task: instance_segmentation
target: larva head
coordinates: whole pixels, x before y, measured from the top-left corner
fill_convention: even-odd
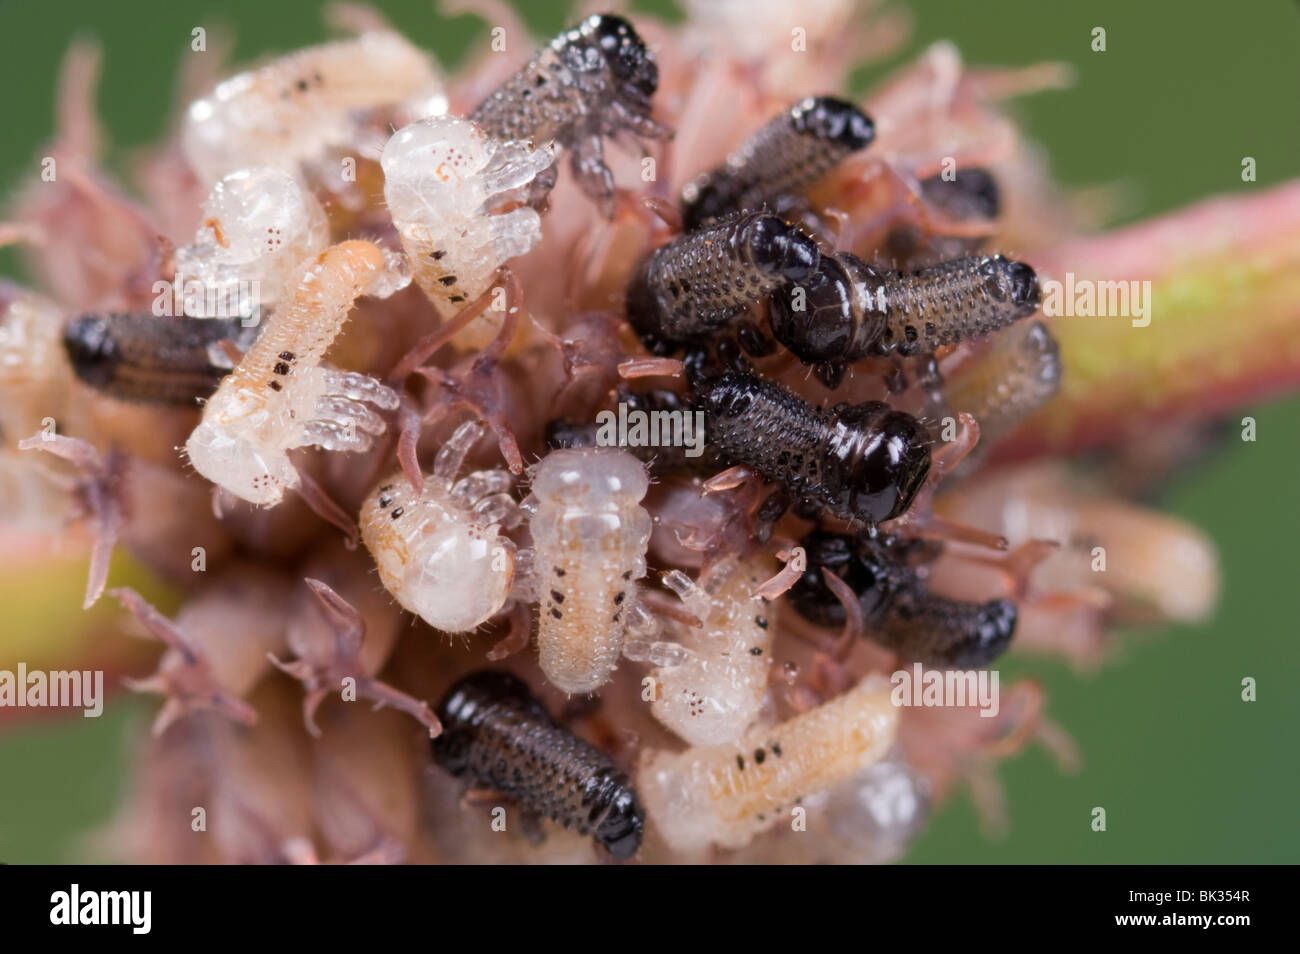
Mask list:
[[[822,572],[822,567],[844,580],[856,596],[863,612],[864,619],[871,623],[893,594],[899,576],[895,561],[883,546],[863,545],[846,535],[816,529],[800,542],[805,551],[808,569],[790,590],[790,601],[796,612],[813,623],[825,626],[838,626],[844,623],[846,614],[843,605],[826,584]]]
[[[930,467],[930,437],[920,423],[911,415],[894,410],[880,402],[868,402],[859,405],[838,409],[839,422],[849,428],[853,435],[839,444],[833,451],[837,464],[843,467],[842,480],[846,489],[848,510],[856,517],[871,524],[894,518],[906,512],[924,482]]]
[[[1015,632],[1018,619],[1018,610],[1015,603],[1006,599],[996,599],[976,606],[968,619],[964,620],[965,627],[962,638],[936,664],[955,669],[974,669],[986,666],[999,656],[1008,646]]]
[[[381,579],[403,606],[435,628],[448,633],[470,632],[499,612],[506,602],[514,577],[514,543],[475,515],[431,494],[434,485],[426,483],[425,496],[417,496],[404,476],[397,473],[381,483],[364,501],[359,518],[363,539],[379,567]]]
[[[390,136],[381,154],[381,165],[385,179],[385,197],[396,218],[418,220],[432,227],[437,225],[436,216],[451,214],[455,200],[466,195],[457,188],[474,178],[490,160],[490,146],[484,133],[472,122],[449,115],[428,117],[409,124]]]
[[[737,242],[746,249],[754,265],[767,274],[778,276],[789,282],[801,282],[816,272],[822,256],[815,240],[796,226],[775,215],[767,214],[750,214],[741,219]]]
[[[877,293],[885,281],[880,273],[852,254],[845,253],[837,256],[823,256],[815,272],[802,280],[777,290],[770,299],[770,321],[774,337],[804,362],[853,361],[865,355],[884,329],[886,318],[883,308],[877,308]]]
[[[631,24],[623,18],[612,14],[597,14],[589,18],[582,26],[582,32],[590,34],[594,39],[608,67],[620,86],[642,110],[648,110],[649,98],[656,92],[658,84],[658,69],[653,57]]]
[[[807,98],[794,106],[790,112],[790,121],[793,129],[798,133],[833,144],[850,151],[855,151],[866,147],[874,140],[875,130],[873,121],[853,104],[833,97],[821,96]]]
[[[1008,302],[1016,306],[1019,318],[1035,313],[1041,302],[1041,292],[1035,271],[1026,264],[1006,259],[1000,255],[986,257],[980,267],[985,292],[995,301]]]
[[[188,460],[198,473],[241,499],[260,506],[273,506],[281,502],[285,490],[297,488],[300,484],[298,473],[284,450],[238,436],[208,422],[201,422],[188,439],[185,450]]]
[[[614,858],[622,860],[633,857],[640,847],[644,826],[644,812],[635,789],[628,784],[625,776],[618,774],[602,777],[598,784],[603,789],[596,800],[597,810],[603,810],[604,814],[594,827],[593,836]]]
[[[644,465],[627,451],[612,447],[593,447],[553,451],[542,460],[535,471],[532,487],[533,494],[541,500],[579,504],[585,509],[616,509],[639,502],[648,491],[648,480]]]
[[[996,180],[987,170],[978,167],[958,168],[953,178],[948,178],[941,173],[923,180],[920,184],[922,194],[927,201],[940,209],[949,217],[960,220],[975,219],[995,219],[999,214],[1001,205],[999,188]]]

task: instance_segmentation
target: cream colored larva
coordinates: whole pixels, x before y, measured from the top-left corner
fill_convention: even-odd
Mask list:
[[[330,369],[321,365],[322,357],[342,328],[355,300],[384,275],[385,258],[377,245],[363,241],[347,241],[334,246],[304,264],[294,280],[292,298],[270,318],[263,332],[205,405],[202,420],[186,443],[186,455],[196,471],[239,498],[266,507],[280,503],[286,490],[300,487],[301,480],[286,452],[299,446],[314,445],[330,450],[365,451],[385,428],[384,422],[364,401],[389,410],[397,408],[397,394],[367,375]]]
[[[663,583],[680,597],[686,610],[702,622],[700,628],[676,623],[672,631],[679,648],[678,658],[652,671],[656,691],[650,709],[659,721],[692,745],[713,745],[737,740],[757,717],[767,692],[775,605],[750,594],[776,571],[774,562],[764,555],[746,561],[724,560],[705,569],[698,583],[678,569],[665,574]]]
[[[397,131],[384,147],[381,162],[385,178],[384,196],[410,263],[412,278],[447,318],[488,290],[499,265],[530,250],[542,235],[539,213],[524,205],[496,214],[493,209],[513,199],[523,199],[529,182],[555,162],[555,145],[491,139],[471,121],[452,116],[436,116],[417,121]],[[494,336],[502,317],[501,311],[489,309],[456,337],[458,345],[481,348]]]
[[[637,601],[637,580],[645,575],[651,517],[640,503],[649,487],[644,465],[625,450],[609,447],[552,451],[536,468],[528,507],[533,510],[531,528],[534,547],[533,572],[539,610],[537,635],[540,667],[551,683],[567,693],[588,693],[604,685],[616,667]]]
[[[429,56],[395,32],[374,29],[355,38],[304,49],[223,81],[207,96],[190,104],[180,140],[186,156],[201,182],[207,185],[240,168],[273,165],[295,172],[299,164],[319,157],[330,146],[347,145],[355,132],[354,114],[419,99],[432,111],[438,110],[442,83]]]
[[[470,632],[503,609],[510,595],[515,569],[515,550],[512,541],[500,531],[516,527],[522,518],[511,494],[512,475],[501,469],[475,471],[457,480],[467,452],[486,430],[482,422],[472,421],[460,426],[438,453],[432,474],[418,493],[400,472],[379,483],[362,505],[359,522],[364,543],[374,557],[382,583],[400,604],[436,629],[450,633]]]
[[[735,743],[692,748],[683,752],[651,751],[644,756],[636,781],[649,817],[669,846],[678,851],[698,850],[712,843],[727,848],[744,847],[757,833],[792,819],[792,810],[801,798],[829,789],[882,757],[895,740],[900,711],[891,702],[889,684],[881,677],[872,675],[845,694],[775,726],[755,728]]]

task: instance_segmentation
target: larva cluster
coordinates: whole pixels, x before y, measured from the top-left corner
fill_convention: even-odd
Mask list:
[[[637,598],[637,580],[646,574],[646,552],[651,530],[650,515],[640,504],[649,486],[644,465],[627,452],[616,448],[583,448],[551,452],[541,461],[533,475],[530,525],[535,552],[533,569],[538,606],[537,636],[540,668],[552,684],[566,693],[589,693],[606,683],[618,662]]]
[[[689,851],[711,843],[730,848],[742,847],[761,831],[787,820],[801,798],[830,788],[881,758],[895,739],[900,711],[891,703],[888,683],[879,678],[868,678],[844,695],[770,728],[755,728],[734,743],[690,748],[680,753],[654,751],[647,753],[638,769],[637,784],[651,821],[674,850]]]
[[[355,300],[369,289],[386,267],[380,248],[364,241],[347,241],[327,250],[300,270],[290,302],[272,317],[258,339],[205,405],[202,420],[186,443],[186,455],[196,471],[241,499],[267,507],[279,503],[285,491],[297,488],[301,480],[286,452],[312,443],[330,450],[365,450],[386,425],[366,402],[391,410],[397,406],[396,394],[366,375],[332,370],[320,365],[324,354],[341,329]]]
[[[509,494],[513,478],[503,469],[477,471],[457,479],[467,453],[486,428],[473,420],[461,426],[438,452],[433,471],[418,492],[400,472],[382,481],[362,504],[359,521],[363,541],[375,559],[381,581],[402,606],[444,633],[470,632],[498,613],[506,603],[514,580],[515,547],[502,530],[514,528],[521,520],[515,501]]]

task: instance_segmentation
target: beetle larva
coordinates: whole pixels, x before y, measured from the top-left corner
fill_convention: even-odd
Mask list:
[[[542,237],[538,211],[524,205],[495,215],[492,209],[522,195],[520,191],[554,163],[555,152],[549,143],[537,148],[527,141],[500,141],[488,137],[478,126],[466,120],[447,116],[426,118],[400,129],[385,145],[381,159],[385,179],[384,194],[410,263],[413,279],[446,317],[487,290],[500,264],[527,251]],[[500,313],[489,309],[457,337],[465,346],[482,347],[493,337],[501,321]]]
[[[778,383],[734,371],[695,383],[696,405],[703,410],[710,443],[725,463],[745,465],[779,485],[803,505],[819,508],[843,520],[864,522],[868,527],[906,512],[930,469],[929,438],[919,421],[876,400],[855,405],[839,404],[827,410],[810,404]]]
[[[63,345],[76,377],[95,390],[121,400],[153,404],[196,407],[199,400],[211,394],[231,368],[214,348],[225,339],[244,349],[256,334],[256,327],[245,328],[238,319],[175,317],[161,317],[145,313],[126,314],[86,315],[73,319],[63,328]]]
[[[202,420],[186,443],[187,458],[199,473],[243,500],[265,506],[278,505],[286,489],[295,489],[302,483],[286,451],[311,444],[330,450],[362,451],[372,445],[372,435],[382,433],[386,424],[364,401],[389,410],[397,408],[397,395],[367,375],[333,370],[320,365],[322,357],[344,325],[353,304],[384,272],[384,256],[373,243],[353,240],[337,244],[302,266],[291,300],[270,319],[261,335],[205,405]]]
[[[894,742],[900,713],[890,700],[890,686],[882,677],[867,677],[847,693],[774,726],[753,729],[737,742],[689,749],[680,753],[653,750],[643,759],[636,776],[650,820],[673,849],[686,852],[714,844],[727,848],[741,848],[760,832],[784,821],[801,798],[828,789],[881,758]]]
[[[468,451],[486,429],[482,422],[472,421],[461,425],[438,453],[432,474],[425,479],[422,491],[416,492],[400,472],[381,482],[362,504],[359,521],[363,540],[375,560],[382,583],[401,605],[439,630],[450,633],[470,632],[500,611],[507,601],[514,576],[514,544],[500,530],[517,525],[520,519],[516,502],[509,496],[512,478],[506,470],[481,470],[456,479]]]
[[[606,682],[619,661],[639,580],[646,573],[646,552],[651,531],[650,515],[640,504],[649,486],[643,463],[619,448],[589,448],[553,451],[538,464],[532,483],[535,590],[539,598],[538,641],[540,667],[553,685],[568,693],[589,693]]]
[[[757,716],[766,694],[776,606],[750,594],[774,572],[774,562],[764,556],[744,561],[724,560],[705,569],[697,583],[677,569],[664,575],[664,585],[679,595],[686,609],[703,623],[699,628],[679,624],[673,632],[683,654],[674,664],[657,667],[651,674],[657,685],[651,710],[658,720],[692,745],[712,745],[736,740]]]
[[[770,311],[773,336],[806,363],[844,364],[871,354],[913,355],[989,334],[1037,311],[1041,295],[1035,272],[1028,265],[996,255],[956,259],[906,273],[876,269],[850,253],[823,257],[818,269],[806,282],[780,288],[772,295]]]
[[[627,290],[626,305],[629,321],[653,351],[710,334],[782,286],[807,280],[814,275],[822,257],[814,239],[778,216],[760,212],[743,213],[678,238],[656,250],[641,267]]]
[[[684,226],[690,231],[731,213],[769,207],[781,212],[781,204],[827,174],[845,157],[868,146],[874,138],[874,122],[854,105],[831,96],[807,97],[767,123],[722,164],[686,186],[682,198]]]
[[[1045,324],[1037,321],[1014,327],[994,340],[987,354],[982,355],[969,371],[953,382],[945,393],[945,402],[953,413],[969,412],[979,421],[981,446],[993,446],[1054,396],[1060,387],[1062,368],[1057,342]]]
[[[430,743],[434,761],[454,776],[468,778],[472,783],[506,793],[525,808],[584,834],[589,834],[617,859],[631,858],[640,846],[644,817],[637,793],[626,778],[603,753],[555,723],[521,680],[505,672],[485,670],[466,676],[451,688],[436,709],[444,731]]]
[[[888,538],[870,539],[850,537],[818,530],[802,539],[808,567],[790,591],[791,605],[801,616],[819,625],[840,626],[845,620],[845,609],[823,579],[822,567],[843,579],[859,600],[869,638],[897,652],[903,659],[941,668],[966,669],[986,666],[1006,649],[1014,635],[1018,619],[1017,605],[1009,600],[996,599],[981,603],[950,599],[933,593],[909,562],[909,544]]]
[[[354,38],[307,48],[221,82],[210,95],[190,104],[181,138],[185,155],[203,183],[212,182],[233,171],[254,166],[276,166],[293,171],[299,163],[317,158],[327,147],[346,144],[353,130],[353,113],[399,103],[438,90],[440,82],[429,57],[395,32],[375,30]]]
[[[204,218],[192,244],[176,249],[176,295],[183,298],[184,313],[193,317],[253,317],[261,307],[277,304],[283,294],[293,291],[288,283],[298,265],[306,258],[321,253],[329,244],[329,224],[321,204],[292,175],[278,168],[264,167],[233,172],[216,183],[203,206]]]
[[[570,165],[581,190],[601,205],[607,215],[612,214],[613,177],[603,158],[603,138],[627,134],[647,138],[665,138],[670,132],[650,117],[651,99],[658,86],[658,69],[652,56],[630,23],[614,14],[596,14],[557,37],[475,109],[468,117],[489,135],[501,140],[523,140],[541,144],[553,141],[562,149],[570,150]],[[554,167],[536,179],[533,199],[542,199],[556,180]]]

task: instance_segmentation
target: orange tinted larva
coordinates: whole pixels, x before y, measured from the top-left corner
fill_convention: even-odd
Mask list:
[[[369,376],[323,368],[320,361],[345,322],[355,300],[384,275],[385,258],[377,245],[363,241],[348,241],[335,245],[301,267],[288,304],[272,316],[262,334],[206,404],[202,420],[185,445],[188,459],[199,473],[243,500],[268,507],[280,503],[285,490],[299,487],[300,479],[286,452],[297,447],[314,444],[329,450],[362,451],[370,447],[374,435],[384,432],[385,423],[364,401],[391,410],[398,405],[396,394]]]
[[[800,798],[831,788],[882,757],[895,739],[900,712],[891,701],[889,684],[881,677],[868,677],[847,693],[775,726],[755,728],[734,743],[688,749],[684,752],[650,751],[643,759],[636,780],[650,819],[673,850],[688,851],[715,844],[728,848],[741,848],[760,832],[787,819]]]
[[[650,515],[640,504],[649,486],[644,465],[625,450],[605,447],[554,451],[543,459],[536,469],[531,490],[536,509],[530,523],[535,548],[534,569],[539,606],[538,643],[541,668],[553,685],[568,693],[588,693],[606,683],[618,662],[637,593],[636,581],[646,574],[645,556],[651,529]]]

